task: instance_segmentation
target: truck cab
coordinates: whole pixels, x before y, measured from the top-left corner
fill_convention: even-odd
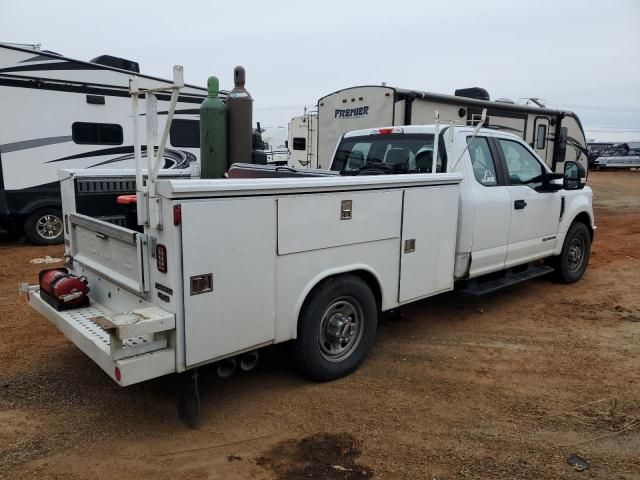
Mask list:
[[[594,234],[591,188],[585,186],[586,172],[580,163],[572,161],[566,162],[564,174],[555,174],[528,144],[515,135],[491,129],[476,129],[465,126],[448,126],[439,130],[438,155],[434,157],[434,138],[436,127],[419,125],[358,130],[344,134],[335,148],[331,169],[350,175],[388,174],[393,173],[457,172],[463,174],[460,190],[455,272],[456,280],[471,279],[495,272],[514,268],[547,258],[556,259],[560,256],[569,230],[575,223],[582,224],[592,242]],[[567,280],[577,280],[586,268],[584,238],[571,247],[573,261],[567,267]]]

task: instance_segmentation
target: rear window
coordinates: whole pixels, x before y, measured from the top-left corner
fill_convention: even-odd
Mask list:
[[[348,172],[356,172],[373,168],[379,168],[392,173],[430,173],[432,167],[434,134],[380,134],[346,138],[341,141],[336,152],[331,169]],[[436,172],[442,172],[446,170],[446,155],[441,138],[438,160],[436,167]]]

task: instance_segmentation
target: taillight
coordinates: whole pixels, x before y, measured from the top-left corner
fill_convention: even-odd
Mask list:
[[[119,367],[116,366],[114,370],[114,374],[116,381],[120,382],[121,380],[121,372],[119,368]]]
[[[403,133],[403,129],[399,128],[390,127],[388,128],[382,128],[376,129],[371,133],[376,134],[380,134],[382,135],[396,133]]]
[[[176,204],[173,208],[173,222],[175,226],[180,225],[181,221],[181,206]]]
[[[156,254],[157,268],[159,272],[163,273],[167,273],[167,251],[165,246],[161,244],[156,244]]]

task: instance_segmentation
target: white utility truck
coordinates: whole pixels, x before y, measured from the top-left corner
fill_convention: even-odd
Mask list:
[[[591,188],[585,187],[585,170],[576,162],[565,162],[565,175],[554,173],[521,138],[494,130],[451,125],[441,128],[439,124],[362,130],[345,134],[337,146],[333,166],[344,174],[324,177],[197,180],[155,178],[157,171],[151,156],[146,187],[138,168],[138,217],[143,233],[76,213],[74,184],[83,178],[83,171],[63,171],[62,192],[65,229],[65,265],[71,278],[86,281],[90,290],[85,303],[75,308],[62,308],[54,302],[77,302],[78,291],[52,299],[42,285],[23,286],[30,304],[48,319],[122,387],[175,372],[183,382],[177,409],[188,425],[197,425],[199,407],[196,368],[205,364],[238,361],[247,367],[255,361],[259,347],[292,340],[295,365],[307,376],[319,382],[339,378],[352,372],[361,364],[374,343],[378,313],[459,287],[471,294],[481,294],[556,270],[565,282],[576,282],[586,270],[594,231]],[[147,108],[149,151],[154,151],[154,114]],[[133,87],[135,112],[138,94],[145,93],[149,104],[154,93]]]

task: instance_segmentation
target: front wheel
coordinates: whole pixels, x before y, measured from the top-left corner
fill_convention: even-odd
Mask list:
[[[355,371],[365,359],[375,340],[378,310],[375,298],[369,286],[360,278],[354,275],[343,275],[326,280],[313,291],[303,307],[298,324],[298,337],[293,346],[294,358],[297,366],[305,376],[317,381],[327,381],[343,377]]]
[[[559,258],[558,272],[560,279],[566,283],[573,283],[579,280],[583,275],[587,267],[589,261],[591,244],[591,238],[587,225],[577,222],[571,225],[565,238],[561,254]]]
[[[33,243],[37,245],[45,245],[58,244],[63,242],[63,223],[62,214],[59,209],[52,207],[48,207],[36,211],[27,217],[24,223],[24,229],[26,237]]]

